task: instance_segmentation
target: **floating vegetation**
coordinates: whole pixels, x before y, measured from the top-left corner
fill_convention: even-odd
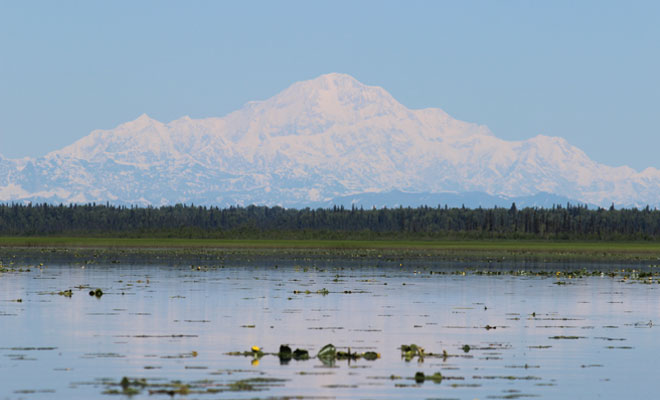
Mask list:
[[[161,358],[166,359],[177,359],[190,358],[194,358],[198,356],[198,352],[196,351],[191,351],[191,352],[176,354],[178,355],[169,355],[161,356]]]
[[[58,348],[56,347],[13,347],[9,348],[0,348],[0,350],[4,350],[7,349],[13,351],[48,351],[55,350]]]
[[[86,353],[81,357],[84,358],[125,358],[126,356],[121,354],[115,353]]]
[[[90,290],[89,293],[90,296],[93,296],[97,298],[101,298],[102,297],[104,293],[103,292],[100,288],[95,289],[97,290]]]
[[[233,356],[251,357],[257,359],[267,355],[277,356],[282,364],[286,364],[292,360],[301,361],[310,360],[309,350],[297,348],[294,352],[289,345],[281,344],[277,353],[269,353],[263,352],[259,346],[254,346],[248,351],[236,351],[225,353],[226,355]],[[320,349],[315,358],[326,364],[332,364],[337,360],[356,360],[363,359],[369,361],[373,361],[378,359],[382,356],[378,353],[373,351],[361,352],[352,352],[350,348],[345,351],[338,351],[335,346],[331,344],[327,344]]]
[[[472,379],[478,379],[493,380],[497,379],[504,380],[541,380],[541,378],[536,376],[515,376],[509,375],[507,376],[473,376]]]
[[[509,368],[516,369],[518,368],[523,369],[537,369],[541,367],[538,365],[533,365],[525,364],[523,365],[506,365],[505,368]]]
[[[405,344],[400,347],[401,352],[401,356],[408,362],[412,360],[413,358],[418,357],[421,359],[423,359],[425,355],[424,352],[424,348],[420,347],[415,344],[405,345]]]
[[[509,394],[503,395],[490,395],[486,398],[491,399],[499,399],[512,400],[524,398],[533,398],[540,397],[539,395],[535,394],[513,393]]]
[[[293,294],[307,294],[305,295],[313,294],[317,294],[325,296],[329,294],[331,292],[327,289],[325,287],[314,292],[307,290],[302,291],[300,290],[295,290],[294,289]]]
[[[51,394],[56,392],[55,390],[51,389],[41,389],[37,390],[33,389],[26,389],[22,390],[17,390],[13,391],[13,393],[18,394],[27,394],[46,393]]]
[[[317,354],[317,358],[323,361],[334,361],[336,357],[336,350],[335,346],[331,344],[327,344],[321,348]]]
[[[279,352],[276,354],[279,358],[281,363],[288,363],[292,359],[298,361],[302,361],[310,359],[308,350],[298,348],[294,351],[287,345],[280,345]]]
[[[136,338],[195,338],[199,336],[197,335],[185,334],[179,334],[153,335],[141,334],[139,335],[117,335],[114,337],[122,337],[129,338],[127,337]]]
[[[219,382],[208,380],[184,382],[179,380],[164,381],[155,379],[143,378],[132,378],[124,377],[119,381],[104,381],[105,390],[102,393],[106,395],[116,395],[133,396],[145,393],[152,395],[183,396],[192,395],[202,395],[206,394],[211,395],[226,392],[254,392],[267,390],[273,387],[282,386],[286,379],[262,377],[247,378],[228,382]]]
[[[620,338],[602,337],[594,337],[594,339],[597,339],[609,341],[625,341],[628,339],[624,338]]]
[[[428,381],[432,381],[434,383],[439,384],[441,383],[443,379],[443,375],[439,372],[437,372],[431,375],[426,375],[422,372],[417,372],[414,377],[415,382],[419,384],[423,383],[428,380]]]
[[[586,337],[582,336],[571,336],[560,335],[556,336],[552,336],[548,338],[550,339],[557,340],[572,340],[583,339]]]
[[[255,346],[252,346],[254,347],[247,351],[236,351],[225,353],[226,355],[233,356],[241,356],[248,357],[259,358],[263,357],[266,353],[263,352],[259,347]],[[255,350],[255,348],[257,349],[259,350]]]

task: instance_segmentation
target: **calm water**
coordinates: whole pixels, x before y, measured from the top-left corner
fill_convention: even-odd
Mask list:
[[[6,262],[0,277],[0,399],[115,398],[170,398],[168,391],[177,391],[174,398],[353,398],[486,399],[490,398],[607,399],[657,397],[655,379],[660,343],[656,321],[660,324],[660,285],[655,277],[650,285],[629,270],[648,266],[625,266],[628,272],[580,277],[526,274],[479,275],[486,265],[446,262],[367,259],[356,260],[252,259],[247,257],[200,265],[164,260],[140,264],[87,263],[74,258],[38,266],[37,260]],[[232,356],[226,354],[259,346],[266,352],[277,352],[281,343],[308,350],[313,357],[327,343],[356,352],[376,351],[382,356],[376,360],[337,361],[328,365],[315,358],[281,364],[278,356]],[[537,264],[527,267],[536,271],[579,270],[616,271],[621,265]],[[436,356],[403,360],[400,345],[417,344]],[[415,373],[442,373],[442,381],[415,382]],[[499,263],[498,269],[516,271],[527,266]],[[102,297],[89,296],[90,289],[102,288]],[[57,293],[72,290],[70,298]]]

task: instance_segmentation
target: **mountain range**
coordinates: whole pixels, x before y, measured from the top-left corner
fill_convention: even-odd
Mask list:
[[[517,200],[519,206],[542,206],[570,202],[606,207],[613,203],[619,206],[660,206],[660,170],[648,168],[640,172],[628,167],[611,167],[593,161],[585,153],[562,138],[539,135],[524,141],[508,141],[497,138],[486,126],[460,121],[438,108],[407,109],[382,88],[363,84],[347,74],[332,73],[294,84],[268,100],[247,103],[244,107],[223,117],[198,119],[184,117],[164,124],[145,115],[109,130],[96,130],[72,144],[39,158],[9,159],[0,156],[0,202],[101,203],[147,205],[188,204],[221,206],[256,204],[296,207],[354,204],[364,206],[431,205],[502,206]]]

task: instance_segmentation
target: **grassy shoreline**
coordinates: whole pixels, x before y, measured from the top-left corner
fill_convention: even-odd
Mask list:
[[[0,237],[0,247],[6,248],[92,248],[115,249],[172,249],[201,250],[260,250],[298,250],[302,251],[321,250],[354,250],[413,251],[441,254],[481,254],[548,257],[582,256],[601,258],[605,257],[628,258],[660,259],[660,242],[622,241],[613,242],[605,241],[549,241],[515,240],[374,240],[284,240],[262,239],[253,240],[239,239],[234,240],[218,239],[97,238],[91,237]]]

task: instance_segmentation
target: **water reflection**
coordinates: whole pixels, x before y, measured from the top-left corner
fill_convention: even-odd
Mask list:
[[[658,348],[653,321],[660,321],[658,282],[624,277],[630,273],[591,276],[556,275],[557,265],[536,265],[536,271],[550,271],[554,274],[523,274],[481,275],[486,266],[473,268],[465,263],[363,260],[358,263],[328,259],[310,262],[284,258],[275,260],[243,260],[194,266],[163,262],[157,265],[60,263],[41,267],[15,264],[0,274],[0,354],[1,398],[97,398],[102,393],[143,397],[156,396],[258,398],[297,396],[304,398],[589,398],[652,397],[650,384]],[[380,353],[380,358],[323,362],[313,356],[329,342],[341,351]],[[310,351],[310,360],[282,362],[274,355],[282,344]],[[407,358],[399,347],[414,344],[424,351]],[[257,345],[264,356],[230,356],[231,352],[250,352]],[[590,270],[613,271],[616,266],[590,265]],[[569,271],[582,270],[583,264],[562,266]],[[102,289],[102,297],[90,296],[89,290]],[[58,293],[71,289],[70,298]]]

